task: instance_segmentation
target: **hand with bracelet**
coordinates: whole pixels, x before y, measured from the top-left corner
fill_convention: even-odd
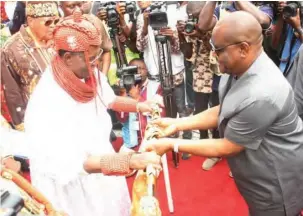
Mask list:
[[[141,153],[117,153],[98,156],[89,156],[85,162],[83,166],[85,171],[89,173],[102,173],[105,175],[126,175],[130,173],[135,170],[145,169],[148,165],[152,165],[156,170],[161,170],[161,157],[154,152],[145,152]]]
[[[133,112],[150,113],[152,110],[153,104],[158,103],[158,101],[151,101],[137,102],[139,101],[128,97],[117,96],[115,100],[109,106],[109,108],[115,111],[120,112]],[[163,107],[160,103],[159,105]]]

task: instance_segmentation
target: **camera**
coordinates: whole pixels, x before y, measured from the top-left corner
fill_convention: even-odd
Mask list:
[[[24,201],[21,197],[11,193],[7,190],[1,190],[1,206],[0,215],[3,216],[15,216],[21,211],[24,206]]]
[[[142,82],[142,78],[140,74],[138,74],[138,67],[136,66],[123,66],[123,67],[117,70],[117,75],[120,79],[119,87],[121,88],[125,88],[128,93],[132,86],[140,84]]]
[[[104,3],[101,3],[100,9],[103,10],[105,9],[106,11],[108,23],[108,25],[110,28],[117,29],[119,24],[119,15],[116,9],[116,2],[108,2]]]
[[[297,10],[299,7],[300,11],[301,15],[300,15],[302,18],[302,14],[303,8],[302,10],[303,4],[303,3],[299,1],[289,1],[285,7],[284,7],[283,11],[283,15],[286,19],[287,18],[293,17],[297,15]]]
[[[165,3],[163,2],[153,2],[150,6],[150,7],[146,9],[146,10],[150,12],[149,17],[149,25],[155,30],[159,30],[164,27],[167,27],[168,23],[168,19],[167,17]]]
[[[195,26],[197,22],[196,18],[195,20],[192,14],[191,15],[190,13],[189,18],[184,27],[184,31],[187,33],[191,33],[195,30]]]
[[[136,21],[135,20],[135,14],[137,9],[136,4],[136,3],[132,1],[130,2],[126,2],[126,9],[125,9],[127,14],[129,14],[129,20],[132,22]]]

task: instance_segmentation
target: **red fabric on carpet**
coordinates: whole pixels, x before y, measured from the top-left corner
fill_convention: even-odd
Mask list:
[[[233,179],[229,177],[229,169],[225,160],[221,161],[210,171],[203,171],[201,167],[204,158],[196,157],[192,157],[188,160],[182,160],[180,157],[180,163],[178,168],[174,168],[171,154],[169,152],[168,157],[168,163],[170,178],[172,193],[174,204],[174,216],[182,216],[186,215],[195,216],[212,216],[216,215],[233,216],[243,216],[248,215],[248,211],[247,206],[243,199],[240,195],[236,187]],[[161,174],[158,179],[157,192],[157,197],[159,201],[163,216],[171,215],[168,210],[167,200],[163,174]],[[122,144],[122,138],[118,138],[112,145],[118,150]],[[128,186],[131,193],[133,182],[135,177],[134,176],[127,179]]]

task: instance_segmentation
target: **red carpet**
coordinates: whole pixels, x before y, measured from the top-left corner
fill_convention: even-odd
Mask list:
[[[180,159],[179,169],[174,168],[170,153],[168,155],[168,164],[169,168],[172,192],[174,203],[175,212],[172,214],[169,213],[167,203],[166,194],[163,175],[161,174],[158,180],[157,191],[157,196],[159,201],[163,216],[173,215],[176,216],[226,216],[244,216],[248,215],[247,207],[243,199],[240,195],[234,183],[233,179],[229,177],[229,169],[225,160],[221,161],[210,171],[204,171],[200,168],[205,158],[193,157],[185,161]],[[117,151],[122,143],[122,139],[118,138],[113,145]],[[133,184],[134,177],[132,177],[127,179],[130,192]]]

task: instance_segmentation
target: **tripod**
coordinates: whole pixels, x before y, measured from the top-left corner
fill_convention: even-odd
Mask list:
[[[158,57],[159,71],[161,87],[163,91],[163,97],[165,108],[167,118],[168,117],[175,117],[175,115],[176,111],[172,108],[174,107],[173,100],[173,90],[174,88],[172,70],[172,66],[170,52],[171,54],[171,46],[169,42],[168,43],[168,38],[167,36],[159,35],[155,35],[156,44],[158,52]],[[175,167],[178,167],[179,161],[179,154],[173,151],[172,154]]]
[[[113,48],[115,60],[116,60],[117,68],[117,72],[121,71],[123,67],[123,66],[127,66],[127,59],[125,53],[124,47],[120,41],[118,35],[118,27],[114,26],[116,27],[112,27],[109,32],[111,40],[113,44]]]

